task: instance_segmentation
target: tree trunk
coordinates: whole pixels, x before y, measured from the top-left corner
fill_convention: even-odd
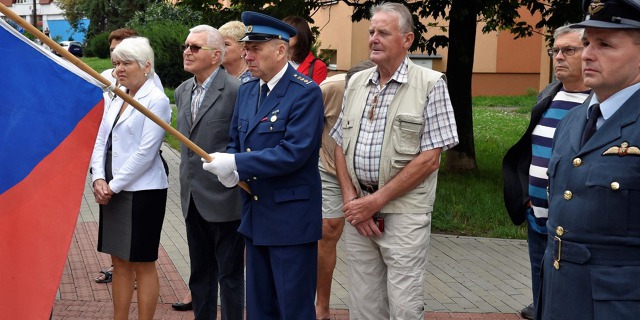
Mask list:
[[[474,50],[476,38],[477,18],[480,6],[475,2],[483,0],[453,0],[450,8],[449,45],[447,68],[448,87],[455,115],[460,143],[455,147],[447,151],[445,167],[447,171],[464,172],[477,170],[473,130],[471,91]]]

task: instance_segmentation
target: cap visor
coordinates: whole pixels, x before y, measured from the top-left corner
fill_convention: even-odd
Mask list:
[[[616,29],[639,29],[639,26],[630,25],[621,23],[615,23],[597,20],[587,20],[582,22],[570,25],[570,28],[593,28]]]
[[[241,42],[265,42],[278,37],[276,35],[276,37],[268,35],[244,35],[246,36],[238,41]]]

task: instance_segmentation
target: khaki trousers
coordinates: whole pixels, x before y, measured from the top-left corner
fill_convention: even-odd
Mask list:
[[[381,237],[362,237],[352,225],[345,226],[346,251],[349,262],[350,319],[367,320],[376,319],[420,320],[424,319],[424,298],[425,272],[431,228],[431,213],[421,214],[380,214],[385,220],[385,230]]]

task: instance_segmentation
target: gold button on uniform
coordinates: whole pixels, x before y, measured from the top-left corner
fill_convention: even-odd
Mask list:
[[[253,197],[256,202],[258,200],[258,196],[255,196]]]
[[[246,152],[251,152],[251,149],[250,148],[246,148]]]
[[[572,192],[568,190],[567,189],[564,193],[564,199],[566,200],[570,200],[572,197]]]
[[[257,180],[257,177],[254,176],[253,179],[256,180]]]
[[[582,160],[579,158],[575,158],[574,160],[573,158],[573,163],[574,167],[578,167],[582,164]]]
[[[557,236],[562,236],[564,234],[564,230],[563,227],[559,226],[556,228],[556,232]]]
[[[614,191],[619,189],[620,187],[619,183],[617,182],[612,182],[611,185],[611,189],[614,190]]]

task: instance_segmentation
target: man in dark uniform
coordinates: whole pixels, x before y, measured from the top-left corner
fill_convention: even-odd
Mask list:
[[[246,238],[247,319],[314,319],[317,270],[317,242],[321,237],[322,226],[321,203],[321,183],[318,167],[319,152],[324,118],[321,90],[312,80],[299,73],[287,63],[288,40],[296,34],[296,29],[281,21],[259,13],[243,12],[242,21],[247,27],[244,39],[247,65],[254,79],[240,86],[230,129],[230,143],[226,153],[213,153],[214,160],[203,165],[205,169],[217,175],[219,180],[228,187],[235,186],[239,180],[246,181],[252,193],[243,192],[243,204],[240,231]]]
[[[583,2],[583,6],[588,15],[585,21],[571,27],[585,28],[582,56],[584,84],[593,89],[594,95],[568,113],[556,130],[548,169],[549,179],[549,196],[548,243],[544,258],[542,294],[536,315],[537,319],[599,319],[638,319],[640,310],[640,193],[640,0],[595,0]]]

